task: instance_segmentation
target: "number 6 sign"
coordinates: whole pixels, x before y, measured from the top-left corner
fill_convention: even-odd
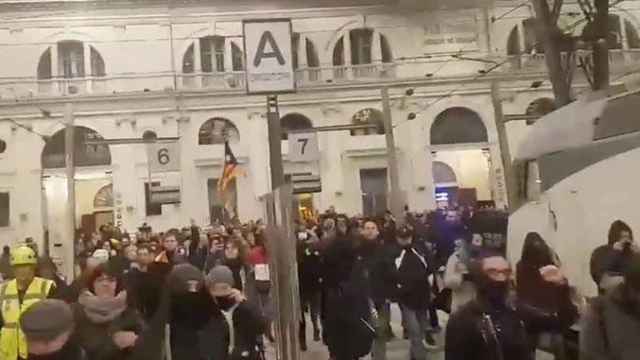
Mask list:
[[[174,171],[180,171],[180,148],[178,142],[166,142],[162,143],[153,143],[147,145],[147,152],[150,170],[152,173]]]
[[[317,133],[313,132],[298,132],[294,133],[289,133],[288,136],[289,147],[288,160],[294,162],[306,162],[319,160],[319,148],[318,144]]]

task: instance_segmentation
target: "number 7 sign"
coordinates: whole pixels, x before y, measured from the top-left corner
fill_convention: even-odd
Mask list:
[[[319,148],[318,144],[317,133],[313,132],[299,132],[295,133],[289,133],[288,137],[289,145],[288,160],[294,162],[306,162],[319,160]]]

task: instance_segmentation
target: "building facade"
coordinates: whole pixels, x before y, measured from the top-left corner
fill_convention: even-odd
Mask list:
[[[159,230],[195,223],[208,224],[215,218],[231,214],[245,220],[264,217],[261,197],[270,191],[269,161],[265,96],[246,96],[242,19],[291,18],[297,92],[279,96],[282,128],[288,129],[382,121],[380,88],[389,86],[403,200],[413,210],[433,209],[439,200],[457,203],[494,202],[498,207],[507,206],[500,148],[491,94],[491,82],[499,82],[504,113],[521,114],[534,111],[551,96],[543,52],[531,23],[532,7],[507,1],[434,2],[419,6],[410,1],[251,1],[221,2],[91,1],[15,1],[0,1],[0,243],[10,244],[30,236],[42,243],[45,232],[61,254],[68,253],[73,235],[65,231],[67,196],[65,165],[65,124],[74,119],[76,221],[78,228],[95,230],[100,224],[112,222],[131,232],[144,222]],[[304,163],[288,161],[286,134],[282,141],[286,174],[309,173],[321,175],[323,192],[300,197],[305,210],[323,210],[333,205],[341,212],[373,214],[387,208],[387,169],[385,136],[370,130],[319,133],[320,161]],[[613,78],[631,71],[639,55],[640,1],[624,1],[612,9],[610,41]],[[105,139],[137,139],[154,136],[179,138],[179,171],[149,174],[149,153],[145,144],[86,145],[86,141]],[[215,188],[222,171],[225,139],[229,141],[243,172],[222,196]],[[148,196],[148,185],[180,186],[182,202],[170,205],[153,205]],[[586,30],[578,5],[566,4],[559,23],[577,35]],[[525,122],[508,123],[508,144],[514,148],[527,131]],[[577,94],[588,84],[578,71],[574,81]]]

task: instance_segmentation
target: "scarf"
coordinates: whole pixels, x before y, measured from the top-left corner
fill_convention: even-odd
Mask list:
[[[86,315],[93,323],[100,324],[111,322],[122,314],[127,309],[127,295],[126,291],[120,292],[116,297],[110,298],[100,298],[87,290],[80,295],[78,302],[82,307]]]

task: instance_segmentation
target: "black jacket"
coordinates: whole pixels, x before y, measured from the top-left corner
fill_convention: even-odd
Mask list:
[[[396,290],[396,281],[394,277],[394,255],[399,251],[395,243],[378,244],[365,244],[360,245],[356,252],[357,257],[362,260],[368,275],[366,287],[368,290],[371,299],[377,306],[393,298]]]
[[[117,360],[130,359],[131,349],[120,350],[113,341],[112,336],[115,333],[121,331],[131,331],[140,334],[145,329],[141,318],[135,309],[129,308],[124,311],[121,315],[111,322],[100,324],[94,322],[88,318],[81,305],[77,304],[74,307],[75,329],[73,341],[77,342],[86,352],[88,359],[93,360]]]
[[[427,258],[424,253],[412,246],[408,248],[402,249],[395,259],[395,272],[397,281],[396,298],[400,304],[414,310],[424,310],[429,307],[431,300],[431,286],[429,282],[429,276],[432,271],[427,261]]]
[[[319,246],[309,244],[299,241],[297,245],[297,251],[300,291],[301,294],[309,294],[317,292],[321,290],[322,280],[322,261],[323,261]]]
[[[93,360],[87,358],[85,351],[71,338],[60,350],[55,353],[46,355],[46,359],[59,360]],[[44,358],[41,356],[29,355],[26,360],[38,360]]]
[[[200,355],[199,359],[206,360],[238,360],[242,359],[249,360],[257,359],[258,355],[258,339],[264,333],[266,324],[264,318],[260,315],[258,310],[247,302],[243,302],[234,310],[232,319],[233,321],[235,345],[233,349],[229,349],[230,343],[229,325],[226,320],[221,310],[215,309],[208,323],[198,333]]]
[[[621,275],[624,271],[626,263],[633,253],[629,250],[623,251],[618,251],[613,248],[613,244],[609,245],[604,245],[595,249],[590,260],[590,270],[592,278],[598,287],[603,276],[607,273],[614,273]]]
[[[446,336],[445,360],[534,360],[533,346],[526,330],[531,329],[538,331],[558,331],[569,327],[576,319],[577,309],[560,308],[560,312],[552,314],[539,311],[522,304],[512,308],[507,306],[499,309],[491,306],[480,297],[465,305],[457,312],[452,315],[447,325]]]
[[[154,275],[148,272],[144,272],[134,268],[126,273],[124,278],[128,296],[131,305],[136,308],[145,320],[150,320],[158,307],[161,291],[161,287]]]

